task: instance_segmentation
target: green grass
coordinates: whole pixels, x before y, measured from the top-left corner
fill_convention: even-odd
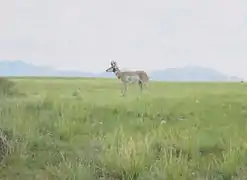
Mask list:
[[[138,86],[132,85],[129,89],[126,97],[121,97],[120,90],[121,85],[119,81],[103,79],[21,78],[13,78],[19,91],[25,94],[24,96],[1,97],[0,106],[0,116],[1,128],[11,133],[11,153],[1,162],[0,179],[13,180],[17,179],[26,180],[70,180],[74,179],[83,180],[145,180],[160,179],[177,180],[247,179],[247,96],[247,86],[239,83],[165,83],[151,82],[151,91],[146,91],[140,96]],[[81,90],[77,96],[72,96],[80,86]]]

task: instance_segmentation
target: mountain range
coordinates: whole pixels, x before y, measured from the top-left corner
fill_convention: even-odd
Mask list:
[[[94,77],[111,78],[115,78],[114,74],[105,72],[95,74],[97,73],[76,71],[70,70],[71,71],[62,70],[58,70],[54,68],[50,67],[40,66],[33,65],[20,60],[12,61],[2,60],[4,61],[0,61],[0,76],[38,76],[71,77]],[[189,66],[181,68],[170,68],[162,70],[156,70],[149,73],[150,79],[156,81],[216,81],[214,82],[221,81],[241,81],[241,78],[234,76],[230,76],[219,72],[213,69],[200,67],[201,66]]]

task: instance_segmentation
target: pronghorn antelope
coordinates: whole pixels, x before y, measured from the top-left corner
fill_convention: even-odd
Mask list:
[[[123,84],[122,95],[125,96],[127,89],[127,84],[139,83],[138,84],[142,93],[143,88],[143,84],[144,85],[149,82],[149,78],[146,72],[144,71],[120,71],[119,67],[118,67],[116,62],[115,61],[111,61],[111,67],[107,69],[106,68],[106,72],[114,72],[117,78],[121,80]]]

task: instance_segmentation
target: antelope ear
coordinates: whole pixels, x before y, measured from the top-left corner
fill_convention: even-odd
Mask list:
[[[115,61],[111,61],[111,65],[112,67],[116,66],[116,62]]]

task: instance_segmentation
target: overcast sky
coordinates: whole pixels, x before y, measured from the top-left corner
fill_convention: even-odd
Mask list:
[[[111,60],[115,60],[121,68],[130,68],[151,70],[190,65],[199,65],[205,67],[212,67],[222,72],[247,78],[247,0],[241,0],[121,0],[7,0],[1,0],[0,11],[0,60],[21,60],[39,65],[49,65],[62,69],[76,69],[95,72],[103,71],[108,67]]]

